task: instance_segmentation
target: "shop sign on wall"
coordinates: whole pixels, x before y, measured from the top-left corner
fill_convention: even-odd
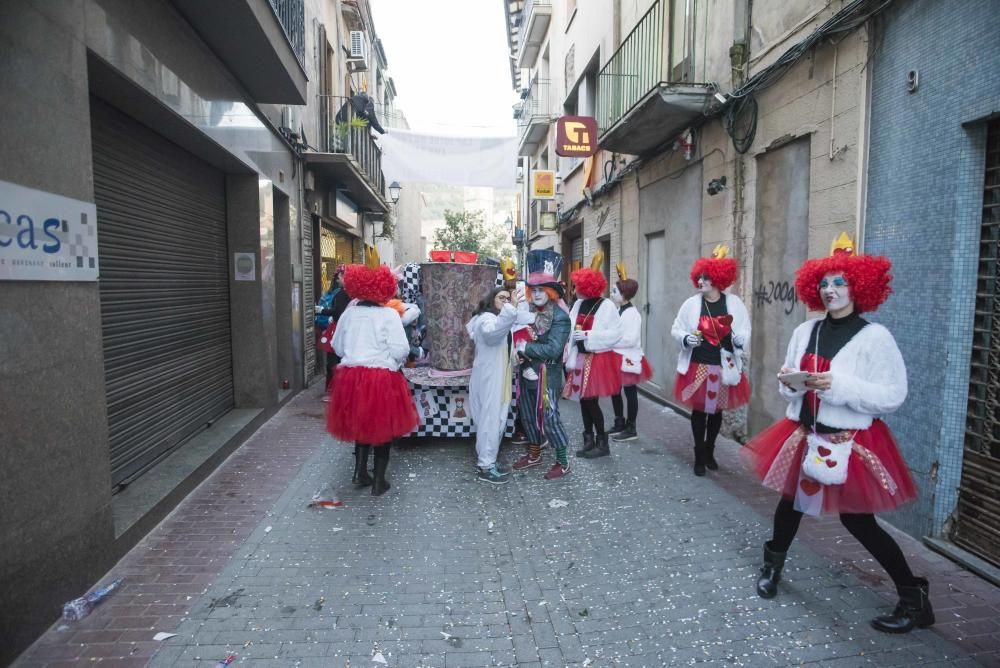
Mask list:
[[[0,280],[61,281],[96,281],[99,276],[96,208],[94,204],[57,195],[0,180]]]
[[[555,172],[551,170],[533,170],[531,173],[532,192],[531,193],[532,199],[554,199],[556,194]]]
[[[256,271],[255,252],[236,252],[234,255],[234,266],[235,274],[234,279],[237,281],[256,281]]]

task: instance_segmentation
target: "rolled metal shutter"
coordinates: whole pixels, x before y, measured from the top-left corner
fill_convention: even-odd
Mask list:
[[[94,97],[91,102],[95,197],[98,223],[101,308],[112,477],[115,487],[128,483],[233,407],[233,388],[224,174]]]
[[[317,372],[317,355],[314,320],[315,316],[314,307],[316,300],[314,284],[313,225],[312,214],[303,206],[301,224],[302,236],[303,296],[304,318],[303,336],[304,364],[304,382],[307,387]]]

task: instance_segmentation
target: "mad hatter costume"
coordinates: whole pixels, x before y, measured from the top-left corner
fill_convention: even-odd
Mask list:
[[[743,453],[765,485],[783,495],[775,513],[772,539],[764,544],[764,566],[756,589],[762,598],[775,597],[787,552],[793,540],[803,514],[840,513],[841,522],[890,575],[901,597],[894,613],[872,619],[872,627],[885,632],[902,633],[934,623],[926,579],[914,577],[897,543],[875,522],[874,513],[894,509],[916,497],[916,488],[890,431],[878,417],[895,411],[907,397],[906,365],[892,335],[884,326],[866,321],[860,313],[875,310],[890,295],[891,263],[884,257],[854,255],[853,243],[844,233],[835,242],[830,257],[808,260],[797,271],[796,290],[799,298],[813,311],[826,310],[826,317],[809,320],[794,331],[779,378],[778,392],[789,402],[785,418],[766,429],[749,443]],[[785,374],[807,372],[805,380]]]
[[[716,470],[718,465],[714,457],[715,442],[722,424],[722,411],[738,409],[749,401],[750,387],[743,370],[743,356],[749,343],[751,326],[746,307],[737,296],[723,292],[736,280],[737,262],[728,257],[728,248],[721,245],[714,249],[712,257],[698,259],[691,268],[690,277],[693,285],[700,292],[684,301],[672,326],[671,334],[680,346],[674,389],[674,399],[691,410],[691,422],[694,439],[694,475],[703,476],[706,469]]]
[[[390,488],[385,476],[389,458],[389,445],[393,439],[410,433],[418,424],[418,417],[406,379],[399,370],[409,353],[409,346],[399,313],[385,304],[394,297],[397,287],[396,278],[387,266],[380,266],[377,250],[366,248],[366,265],[352,265],[345,271],[344,284],[348,294],[359,302],[345,309],[339,321],[332,345],[341,361],[333,380],[327,414],[327,430],[340,440],[356,443],[355,484],[366,484],[368,452],[375,447],[375,477],[371,493],[378,496]]]
[[[533,250],[528,252],[526,259],[528,273],[526,284],[534,319],[528,331],[528,340],[520,339],[516,346],[520,363],[519,396],[519,413],[528,438],[527,452],[513,464],[515,471],[542,465],[541,447],[547,441],[555,448],[556,461],[544,477],[549,480],[560,478],[571,472],[567,456],[568,438],[559,413],[559,400],[563,387],[563,357],[571,326],[568,310],[563,300],[563,288],[558,279],[563,263],[562,256],[550,250]]]

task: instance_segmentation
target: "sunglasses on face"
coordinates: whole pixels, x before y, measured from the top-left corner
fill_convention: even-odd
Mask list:
[[[819,283],[819,289],[825,289],[831,285],[831,284],[835,287],[839,288],[847,286],[847,282],[845,278],[841,277],[835,277],[830,280],[823,278]]]

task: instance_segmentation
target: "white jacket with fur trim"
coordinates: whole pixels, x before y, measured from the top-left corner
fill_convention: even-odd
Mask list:
[[[822,425],[847,430],[857,430],[869,428],[874,418],[897,410],[906,398],[908,390],[905,364],[892,334],[882,325],[870,322],[854,336],[832,359],[830,369],[832,384],[830,389],[818,393],[820,401],[817,419]],[[813,328],[821,318],[809,320],[796,328],[788,345],[784,366],[797,370],[808,345]],[[798,421],[805,392],[796,391],[777,381],[781,395],[789,402],[786,412],[786,418]]]
[[[698,293],[687,299],[680,308],[671,329],[671,334],[680,347],[678,356],[677,373],[683,374],[687,373],[689,367],[693,349],[685,346],[684,341],[685,337],[696,332],[702,312],[702,295]],[[745,342],[742,349],[743,355],[738,354],[735,356],[738,368],[742,371],[743,365],[742,359],[744,354],[749,359],[749,352],[751,329],[750,321],[746,307],[740,298],[728,293],[722,293],[726,299],[726,312],[734,317],[731,327],[733,334],[742,336]]]
[[[636,306],[633,305],[620,313],[620,317],[622,328],[622,336],[615,346],[614,351],[622,355],[622,371],[629,373],[639,373],[641,369],[641,363],[644,355],[641,345],[642,317]]]
[[[594,315],[594,319],[592,327],[584,341],[584,348],[591,353],[612,351],[622,336],[622,325],[617,308],[610,300],[602,298],[601,303]],[[583,299],[577,299],[572,308],[569,315],[572,328],[566,346],[564,354],[564,362],[567,370],[576,370],[579,357],[579,350],[572,336]]]

